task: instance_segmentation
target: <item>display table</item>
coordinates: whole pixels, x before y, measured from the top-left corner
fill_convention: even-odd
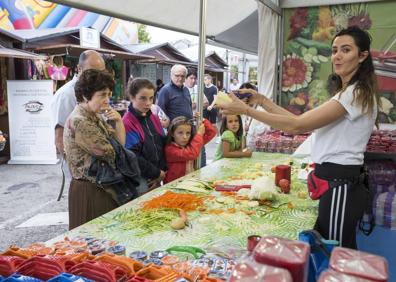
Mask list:
[[[113,240],[118,242],[126,247],[126,254],[138,250],[144,250],[148,252],[166,249],[173,246],[186,245],[200,247],[206,250],[215,247],[219,249],[235,248],[246,249],[246,237],[253,234],[266,235],[276,235],[296,240],[299,231],[312,228],[316,219],[318,201],[313,201],[297,192],[307,191],[305,184],[297,181],[296,174],[297,165],[293,166],[296,173],[292,173],[292,183],[290,195],[279,193],[278,198],[271,206],[261,205],[254,207],[243,205],[237,201],[226,204],[215,201],[219,197],[225,198],[220,192],[213,191],[205,195],[205,210],[188,212],[189,225],[182,230],[175,231],[168,225],[150,232],[150,222],[144,222],[137,226],[133,225],[135,221],[128,223],[128,218],[137,216],[143,202],[163,194],[167,189],[175,192],[186,193],[186,191],[172,189],[179,183],[191,179],[198,179],[210,182],[219,180],[244,179],[248,181],[266,174],[271,175],[271,167],[278,164],[286,163],[291,160],[289,155],[262,153],[254,153],[252,158],[236,159],[222,159],[207,166],[202,169],[148,193],[141,197],[48,242],[48,244],[61,240],[66,236],[72,238],[79,237],[93,237]]]

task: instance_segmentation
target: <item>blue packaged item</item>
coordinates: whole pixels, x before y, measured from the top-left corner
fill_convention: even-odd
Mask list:
[[[332,240],[326,240],[315,230],[306,230],[301,232],[300,232],[298,237],[300,241],[304,242],[310,245],[309,269],[308,274],[308,282],[315,282],[319,277],[322,271],[327,270],[329,262],[331,253],[334,247],[339,245],[338,241]]]
[[[4,278],[1,274],[0,277],[0,282],[3,281]]]
[[[33,277],[16,274],[14,274],[3,280],[1,281],[4,282],[41,282],[44,281]]]
[[[77,281],[79,282],[83,281],[88,282],[93,282],[92,280],[79,276],[67,273],[61,273],[61,274],[55,277],[54,277],[47,281],[48,282],[68,282]]]
[[[147,259],[147,253],[144,251],[135,251],[131,253],[130,252],[129,257],[136,260],[143,261]]]
[[[163,251],[155,251],[150,254],[150,258],[154,258],[161,259],[169,254],[167,253],[169,252]]]
[[[162,263],[160,259],[158,258],[154,258],[152,257],[147,260],[143,262],[146,264],[153,263],[156,265],[162,265]]]
[[[116,255],[125,255],[126,249],[124,246],[120,245],[114,245],[116,246],[109,247],[107,250],[107,252],[112,253]]]

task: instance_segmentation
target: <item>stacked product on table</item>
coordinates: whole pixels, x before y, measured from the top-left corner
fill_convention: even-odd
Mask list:
[[[256,151],[260,152],[283,153],[292,154],[297,148],[302,143],[303,143],[310,134],[294,135],[289,135],[279,130],[271,130],[263,133],[264,134],[257,135],[254,146]]]
[[[310,254],[311,254],[310,245],[303,242],[281,238],[274,236],[265,236],[259,241],[251,253],[240,260],[235,267],[230,278],[229,282],[243,282],[276,281],[282,282],[297,281],[315,281],[316,279],[308,279]],[[345,248],[337,247],[332,251],[329,263],[329,268],[322,273],[318,281],[325,282],[377,282],[388,281],[388,265],[385,258],[367,253]]]
[[[175,281],[179,282],[194,281],[211,282],[222,281],[239,282],[277,281],[282,282],[307,281],[308,277],[311,249],[310,245],[304,242],[273,236],[261,237],[257,235],[248,236],[247,245],[247,251],[235,260],[225,258],[215,254],[208,254],[200,248],[189,246],[175,246],[166,250],[156,251],[149,254],[144,251],[135,251],[124,257],[125,248],[113,241],[103,240],[98,240],[94,238],[77,238],[73,240],[66,239],[49,247],[42,244],[33,244],[27,248],[20,248],[12,247],[0,255],[0,282],[29,281],[35,282],[44,281],[81,281],[114,282],[118,281],[139,282],[167,282]],[[364,281],[379,282],[388,281],[388,264],[384,258],[367,253],[344,248],[337,247],[332,251],[329,263],[329,269],[323,272],[318,281],[327,282],[341,281],[346,282]],[[105,249],[97,255],[91,254],[98,251],[105,245]],[[190,257],[180,256],[179,253],[189,253]]]
[[[374,130],[371,136],[367,145],[367,152],[388,153],[396,153],[396,130]]]
[[[396,163],[390,160],[371,160],[366,162],[369,176],[369,185],[371,189],[375,194],[373,206],[374,208],[374,213],[376,224],[381,225],[387,228],[396,229],[396,181]]]
[[[322,273],[318,281],[321,282],[374,282],[384,282],[388,281],[388,265],[386,260],[382,257],[364,252],[354,250],[340,247],[336,247],[332,252],[329,264],[329,269]]]
[[[51,248],[39,243],[33,244],[26,248],[10,247],[7,251],[0,255],[0,280],[9,282],[16,281],[83,281],[111,282],[122,281],[136,282],[167,281],[202,281],[213,282],[225,280],[230,276],[235,264],[233,260],[210,255],[198,248],[189,246],[177,246],[164,250],[147,253],[143,251],[135,251],[125,257],[125,248],[113,241],[90,238],[77,238],[71,241],[67,238],[63,241],[57,242]],[[191,259],[183,260],[173,253],[188,252]]]

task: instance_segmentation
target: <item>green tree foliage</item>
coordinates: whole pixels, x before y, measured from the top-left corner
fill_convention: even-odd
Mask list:
[[[151,40],[150,35],[147,31],[146,29],[146,25],[140,24],[138,24],[138,37],[139,43],[150,43]]]

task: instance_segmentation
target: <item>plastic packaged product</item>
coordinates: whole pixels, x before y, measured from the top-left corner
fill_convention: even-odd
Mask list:
[[[16,272],[17,267],[25,261],[24,259],[16,256],[0,256],[0,275],[2,275],[5,277],[12,275],[15,271]]]
[[[131,276],[126,282],[150,282],[152,281],[145,278],[135,275]]]
[[[105,264],[110,264],[115,267],[119,267],[120,268],[127,273],[128,276],[131,275],[144,268],[144,264],[141,262],[134,259],[129,258],[125,256],[121,256],[112,254],[102,254],[104,255],[94,257],[94,260]]]
[[[114,282],[122,280],[126,278],[127,274],[122,268],[108,264],[96,261],[91,261],[87,260],[80,263],[72,267],[68,272],[72,274],[79,275],[97,282]]]
[[[8,277],[3,280],[0,280],[2,282],[40,282],[45,281],[33,277],[21,275],[19,274],[13,274],[13,275]]]
[[[179,257],[178,257],[174,255],[168,255],[164,257],[161,260],[162,264],[167,265],[173,265],[179,262],[180,262],[180,261]]]
[[[107,251],[116,255],[125,255],[125,251],[126,251],[125,247],[121,245],[114,245],[116,246],[112,246],[107,249]]]
[[[157,266],[162,265],[162,263],[161,259],[153,257],[151,257],[147,260],[143,262],[146,264],[150,264],[151,263],[157,265]]]
[[[387,160],[370,160],[366,162],[368,172],[369,180],[369,184],[371,188],[376,192],[374,193],[395,192],[396,190],[396,165],[393,161]]]
[[[257,282],[266,281],[289,282],[293,282],[292,278],[289,272],[285,269],[267,265],[261,264],[257,262],[251,257],[247,256],[240,261],[234,268],[228,282]]]
[[[396,230],[396,192],[387,192],[385,193],[381,193],[376,195],[374,203],[374,207],[373,212],[374,210],[375,220],[376,224],[384,226],[384,227]]]
[[[35,256],[25,261],[17,267],[17,273],[28,276],[33,276],[40,279],[47,280],[53,277],[58,275],[63,272],[68,271],[75,263],[67,257],[59,256]]]
[[[168,255],[168,252],[164,251],[154,251],[150,254],[150,258],[152,258],[161,259],[167,255]]]
[[[129,255],[130,258],[135,259],[141,261],[143,261],[147,259],[147,253],[144,251],[133,251],[135,252],[131,252]]]
[[[92,280],[79,276],[67,273],[61,273],[61,274],[48,280],[47,282],[71,282],[75,281],[80,282],[93,282]]]
[[[216,277],[224,280],[230,277],[231,273],[235,266],[235,261],[221,258],[209,258],[207,264],[208,265],[203,265],[204,268],[210,268],[209,275],[212,277]]]
[[[287,269],[290,273],[294,281],[306,281],[308,274],[308,267],[310,248],[308,244],[297,241],[274,236],[267,236],[262,238],[256,247],[253,252],[253,257],[257,262],[273,266]]]
[[[368,280],[363,278],[358,277],[349,275],[335,271],[330,269],[323,272],[321,274],[318,280],[318,282],[372,282],[372,280]]]
[[[89,248],[92,254],[95,255],[105,252],[106,248],[106,246],[100,243],[96,243],[98,244],[94,244],[90,246],[89,247]]]
[[[388,264],[385,258],[375,255],[368,253],[340,247],[336,247],[333,251],[329,262],[330,268],[336,271],[347,274],[379,282],[384,282],[388,281]]]

